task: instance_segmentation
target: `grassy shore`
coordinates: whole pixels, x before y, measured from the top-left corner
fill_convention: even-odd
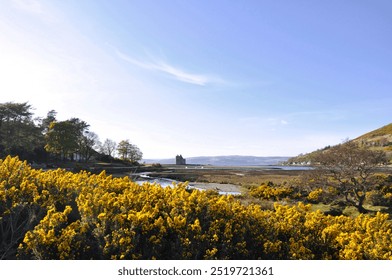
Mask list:
[[[185,181],[203,183],[231,184],[245,187],[254,186],[259,186],[259,185],[270,181],[276,184],[280,184],[286,181],[290,181],[296,178],[305,172],[304,170],[285,170],[276,168],[260,167],[255,166],[245,167],[240,166],[238,167],[201,166],[176,166],[170,165],[168,166],[163,166],[162,170],[151,172],[149,175],[153,177],[161,177],[168,178],[180,181]]]

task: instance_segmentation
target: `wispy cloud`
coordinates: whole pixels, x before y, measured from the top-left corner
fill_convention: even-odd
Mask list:
[[[222,82],[222,80],[217,78],[210,75],[197,74],[191,73],[162,61],[145,62],[133,58],[117,50],[115,51],[118,57],[132,64],[145,69],[157,71],[167,74],[175,79],[183,82],[201,86],[205,86],[209,84]]]

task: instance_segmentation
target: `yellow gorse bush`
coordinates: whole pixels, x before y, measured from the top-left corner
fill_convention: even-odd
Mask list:
[[[392,227],[386,214],[378,214],[373,217],[361,215],[355,219],[343,216],[334,217],[310,211],[310,206],[300,203],[295,206],[284,206],[276,203],[273,210],[263,210],[257,205],[244,206],[232,196],[223,196],[196,190],[188,190],[185,184],[165,188],[152,184],[137,185],[128,178],[114,178],[105,174],[94,175],[84,172],[75,174],[61,169],[45,171],[33,169],[16,158],[8,157],[0,162],[0,258],[38,259],[392,259]]]
[[[320,197],[321,196],[323,192],[322,188],[318,188],[318,189],[312,191],[308,194],[307,199],[312,202],[318,202]]]
[[[293,189],[289,187],[285,187],[281,186],[275,187],[264,184],[261,185],[261,186],[254,188],[250,190],[250,195],[257,198],[268,199],[279,200],[286,197],[290,197],[293,193],[294,191]]]

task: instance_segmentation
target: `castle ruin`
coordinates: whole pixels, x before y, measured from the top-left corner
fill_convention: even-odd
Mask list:
[[[176,158],[176,165],[186,165],[186,159],[183,158],[182,155],[177,155]]]

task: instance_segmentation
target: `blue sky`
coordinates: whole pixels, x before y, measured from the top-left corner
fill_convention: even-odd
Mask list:
[[[58,111],[58,119],[78,117],[90,124],[90,130],[96,132],[102,140],[109,138],[116,141],[128,139],[139,147],[147,158],[169,158],[181,153],[184,157],[211,155],[293,156],[338,143],[347,138],[353,138],[391,122],[392,88],[392,2],[379,0],[331,1],[219,1],[190,0],[122,1],[0,0],[0,102],[30,102],[37,116],[45,116],[50,109]]]

